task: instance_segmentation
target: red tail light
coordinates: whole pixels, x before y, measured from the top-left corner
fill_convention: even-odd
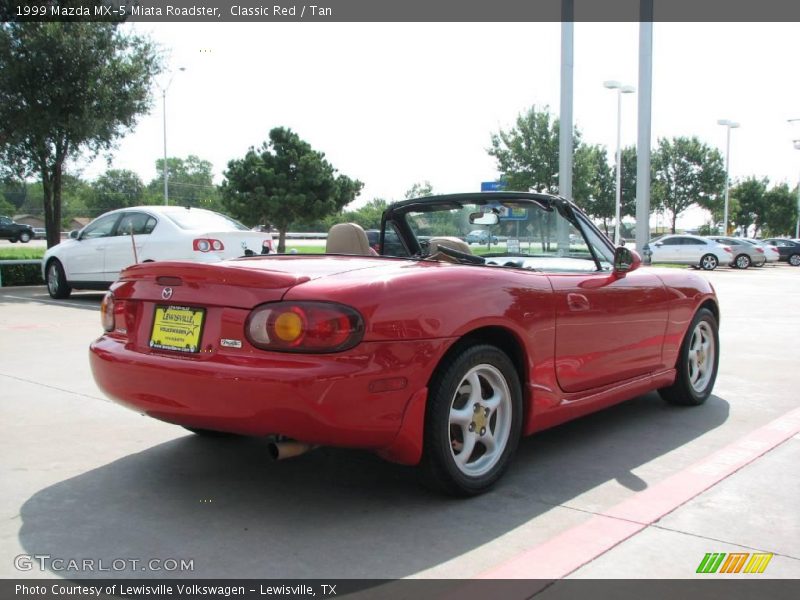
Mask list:
[[[357,311],[344,305],[322,302],[281,302],[265,304],[258,307],[250,314],[246,326],[246,334],[251,344],[262,349],[289,352],[326,353],[339,352],[351,348],[361,341],[364,329],[363,319]]]
[[[193,250],[202,252],[219,251],[224,250],[224,244],[220,240],[208,238],[199,238],[194,240],[193,241]]]
[[[761,253],[764,254],[764,249],[760,247],[756,247],[756,251]]]
[[[730,247],[726,246],[722,246],[722,249],[730,254],[732,254],[732,250]]]

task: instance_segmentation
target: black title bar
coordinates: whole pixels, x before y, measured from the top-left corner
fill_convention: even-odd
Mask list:
[[[560,22],[563,14],[572,15],[572,20],[579,22],[635,22],[642,21],[689,22],[800,21],[800,2],[794,0],[461,0],[282,0],[275,2],[251,0],[97,0],[0,0],[0,21],[108,21],[157,22],[502,22]]]

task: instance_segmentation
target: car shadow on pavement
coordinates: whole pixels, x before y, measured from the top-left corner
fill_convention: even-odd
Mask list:
[[[21,508],[20,542],[27,553],[78,559],[102,559],[108,568],[114,559],[137,559],[144,562],[119,571],[81,572],[80,577],[168,577],[393,578],[409,576],[465,554],[558,507],[568,506],[584,493],[608,483],[615,487],[611,505],[632,494],[618,485],[640,492],[648,483],[632,473],[637,468],[679,448],[723,424],[729,416],[729,403],[713,395],[703,407],[687,408],[666,405],[653,393],[523,440],[511,469],[492,492],[467,500],[447,498],[419,486],[414,468],[389,464],[366,452],[323,448],[291,460],[270,462],[264,440],[243,438],[206,439],[190,434],[120,459],[37,492]],[[142,564],[151,558],[193,559],[193,572],[142,571]],[[57,574],[72,577],[78,573],[66,571]]]

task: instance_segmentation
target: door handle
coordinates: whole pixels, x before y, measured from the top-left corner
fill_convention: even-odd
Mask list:
[[[588,298],[582,294],[574,293],[568,293],[567,296],[567,300],[568,308],[572,311],[586,311],[590,309],[590,304]]]

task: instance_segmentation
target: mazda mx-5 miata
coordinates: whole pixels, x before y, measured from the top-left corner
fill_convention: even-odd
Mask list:
[[[245,257],[219,263],[157,262],[127,267],[104,300],[101,314],[105,333],[91,345],[91,364],[97,383],[108,396],[132,409],[202,434],[227,433],[271,437],[271,451],[281,458],[321,445],[368,449],[391,461],[419,466],[427,481],[452,494],[469,495],[487,491],[507,469],[521,437],[654,390],[672,404],[699,405],[709,397],[717,375],[719,310],[714,290],[704,277],[684,270],[641,268],[639,255],[623,246],[615,248],[578,207],[563,198],[537,193],[495,192],[417,198],[392,204],[383,215],[379,254],[372,249],[363,230],[355,224],[336,224],[329,233],[325,254],[294,254]],[[504,241],[476,255],[462,238],[478,227]]]

